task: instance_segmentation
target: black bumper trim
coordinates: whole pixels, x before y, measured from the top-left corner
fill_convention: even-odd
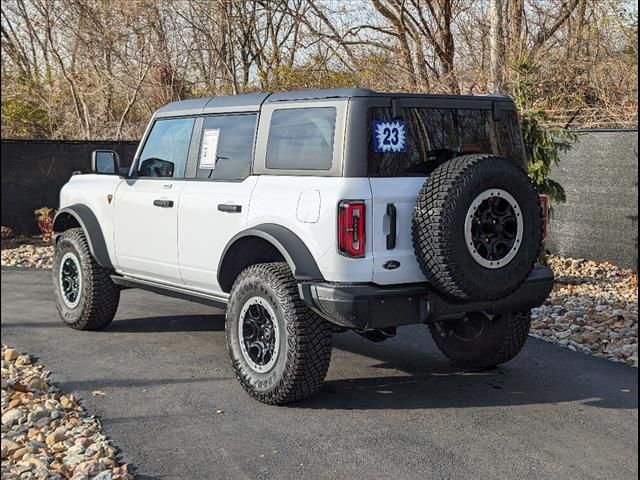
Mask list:
[[[301,282],[299,288],[301,297],[309,307],[334,324],[349,328],[368,329],[424,323],[462,316],[465,312],[482,311],[497,313],[516,312],[539,306],[545,301],[551,291],[554,281],[553,272],[547,267],[537,264],[529,277],[519,289],[505,298],[495,301],[463,303],[453,303],[446,300],[428,284],[417,284],[397,286],[382,286],[370,284],[345,284],[321,282]]]

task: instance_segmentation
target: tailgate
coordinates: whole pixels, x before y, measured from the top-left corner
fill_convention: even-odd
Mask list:
[[[398,177],[378,178],[369,178],[372,192],[373,204],[371,223],[372,233],[370,237],[373,259],[373,282],[380,285],[419,282],[427,281],[419,268],[413,249],[411,234],[411,220],[418,192],[425,181],[427,177]],[[391,232],[391,216],[386,212],[394,210],[395,207],[396,223],[396,236],[395,247],[388,248],[387,239]]]

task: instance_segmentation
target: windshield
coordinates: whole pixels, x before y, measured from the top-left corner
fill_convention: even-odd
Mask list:
[[[524,157],[523,145],[516,112],[511,110],[499,110],[499,121],[493,121],[493,112],[489,110],[431,108],[401,108],[399,118],[392,118],[391,108],[370,108],[368,115],[368,175],[376,176],[428,175],[441,163],[459,154],[477,152],[498,154],[521,164]],[[400,128],[400,135],[394,126]]]

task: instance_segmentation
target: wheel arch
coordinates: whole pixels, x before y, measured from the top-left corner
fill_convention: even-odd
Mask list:
[[[217,275],[218,283],[224,292],[229,292],[235,280],[241,271],[253,264],[277,261],[286,261],[293,273],[294,278],[299,281],[312,280],[324,280],[319,268],[312,254],[302,240],[293,232],[287,228],[276,224],[261,224],[236,234],[228,243],[222,253]]]
[[[53,226],[53,244],[57,243],[59,234],[71,228],[79,227],[83,229],[92,255],[98,264],[104,268],[113,269],[114,267],[111,260],[101,227],[96,216],[90,208],[83,204],[74,204],[58,211],[54,219]]]

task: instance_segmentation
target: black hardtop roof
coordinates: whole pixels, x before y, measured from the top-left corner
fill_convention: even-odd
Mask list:
[[[263,103],[268,103],[289,101],[343,98],[366,97],[413,98],[433,98],[443,100],[461,100],[512,101],[508,96],[499,94],[491,95],[467,95],[435,94],[396,92],[377,92],[373,90],[360,88],[339,88],[336,89],[302,90],[298,91],[254,93],[228,96],[214,96],[173,102],[166,105],[156,111],[155,116],[180,116],[212,113],[253,112],[258,111]]]

